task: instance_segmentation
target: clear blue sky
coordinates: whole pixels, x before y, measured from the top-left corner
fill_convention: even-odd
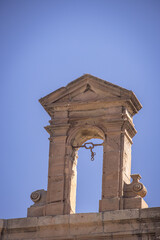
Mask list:
[[[85,73],[89,73],[123,87],[134,91],[143,106],[142,110],[135,116],[134,121],[138,134],[133,138],[132,155],[132,173],[141,173],[142,181],[148,189],[146,200],[150,207],[160,206],[160,193],[159,189],[160,179],[160,145],[159,141],[160,131],[160,93],[160,0],[155,0],[51,0],[0,0],[0,92],[1,114],[0,123],[1,131],[0,146],[1,150],[0,199],[0,218],[12,218],[25,217],[27,209],[32,203],[30,199],[30,192],[47,187],[48,161],[48,154],[49,148],[48,133],[42,128],[48,124],[49,117],[37,100],[66,84]],[[78,181],[78,189],[77,212],[85,212],[86,205],[89,211],[96,211],[98,206],[99,191],[97,185],[100,186],[100,174],[95,175],[97,171],[96,164],[102,154],[97,150],[97,157],[91,170],[90,166],[89,154],[81,150],[79,162],[85,157],[87,163],[86,167],[79,164]],[[83,187],[89,181],[86,174],[89,170],[92,178],[90,188],[96,201],[90,202],[88,194],[83,192]]]

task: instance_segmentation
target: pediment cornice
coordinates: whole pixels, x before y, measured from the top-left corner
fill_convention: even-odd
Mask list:
[[[106,81],[98,78],[89,74],[86,74],[71,82],[65,87],[63,87],[55,91],[44,97],[39,100],[41,104],[45,109],[51,116],[55,108],[61,108],[72,107],[79,105],[79,106],[91,104],[96,104],[96,105],[101,103],[106,104],[118,102],[122,102],[124,104],[129,104],[131,107],[131,111],[130,109],[132,115],[136,114],[142,107],[142,106],[133,92]]]

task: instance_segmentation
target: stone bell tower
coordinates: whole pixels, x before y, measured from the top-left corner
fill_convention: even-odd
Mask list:
[[[103,140],[103,165],[102,188],[102,195],[99,204],[99,211],[102,212],[111,210],[115,210],[144,208],[148,207],[143,198],[146,194],[146,189],[143,184],[139,182],[141,178],[139,174],[131,174],[131,153],[132,139],[136,133],[133,121],[133,117],[142,107],[140,103],[133,92],[125,89],[93,76],[89,74],[86,74],[73,81],[66,86],[59,89],[40,99],[40,102],[51,118],[49,126],[45,127],[50,136],[49,164],[48,175],[48,186],[47,191],[43,190],[37,190],[31,194],[31,199],[35,202],[28,210],[28,216],[36,216],[61,215],[75,213],[76,196],[77,164],[77,154],[78,147],[82,146],[88,139],[97,138]],[[133,179],[131,183],[130,177]]]
[[[35,191],[30,195],[34,203],[28,210],[27,218],[11,219],[0,219],[0,239],[4,240],[8,239],[13,240],[23,239],[28,240],[97,240],[156,240],[160,239],[160,207],[149,208],[143,199],[147,192],[145,187],[140,181],[140,174],[131,174],[131,151],[132,139],[136,133],[133,122],[133,117],[142,107],[133,92],[120,87],[100,79],[88,74],[85,74],[67,85],[41,99],[40,102],[51,118],[49,126],[45,127],[50,136],[48,183],[47,191],[42,189]],[[93,138],[101,139],[103,147],[102,195],[99,204],[99,213],[83,213],[75,214],[76,196],[77,168],[77,152],[80,147],[88,146],[91,151],[94,144],[87,145],[86,141]],[[92,150],[92,159],[94,156]]]

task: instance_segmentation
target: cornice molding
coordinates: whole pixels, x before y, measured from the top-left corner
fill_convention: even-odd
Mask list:
[[[66,87],[63,87],[55,91],[40,99],[39,101],[44,108],[48,113],[51,117],[55,108],[60,110],[72,108],[82,105],[86,106],[86,104],[93,104],[93,105],[101,103],[106,104],[117,102],[125,101],[127,103],[131,105],[132,113],[132,115],[136,114],[142,107],[142,106],[133,92],[124,88],[118,86],[101,79],[98,78],[89,74],[86,74],[68,84]],[[87,103],[83,101],[78,101],[72,102],[72,100],[70,96],[70,94],[78,90],[79,92],[83,91],[80,89],[82,88],[89,83],[94,89],[96,89],[100,88],[102,93],[103,91],[104,93],[108,92],[114,96],[106,97],[103,99],[101,98],[97,101],[87,100]],[[66,102],[56,102],[60,99],[67,96],[68,95],[69,96]]]

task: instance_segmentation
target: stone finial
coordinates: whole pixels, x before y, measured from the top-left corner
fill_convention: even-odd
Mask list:
[[[128,184],[125,184],[125,196],[128,197],[134,197],[139,196],[143,198],[146,196],[147,192],[147,190],[145,186],[141,183],[139,181],[141,178],[142,177],[138,174],[132,174],[131,177],[133,179],[132,183]]]
[[[40,191],[36,191],[32,192],[30,196],[31,200],[35,203],[39,201],[41,197]]]
[[[133,192],[134,192],[138,195],[142,197],[142,198],[146,196],[147,192],[147,190],[145,186],[141,183],[139,181],[141,178],[142,177],[138,174],[132,174],[131,177],[133,180],[131,184],[132,184],[132,188]]]
[[[37,190],[31,193],[30,197],[32,201],[36,204],[42,202],[44,202],[46,197],[46,191],[43,189],[39,189],[41,190]]]

